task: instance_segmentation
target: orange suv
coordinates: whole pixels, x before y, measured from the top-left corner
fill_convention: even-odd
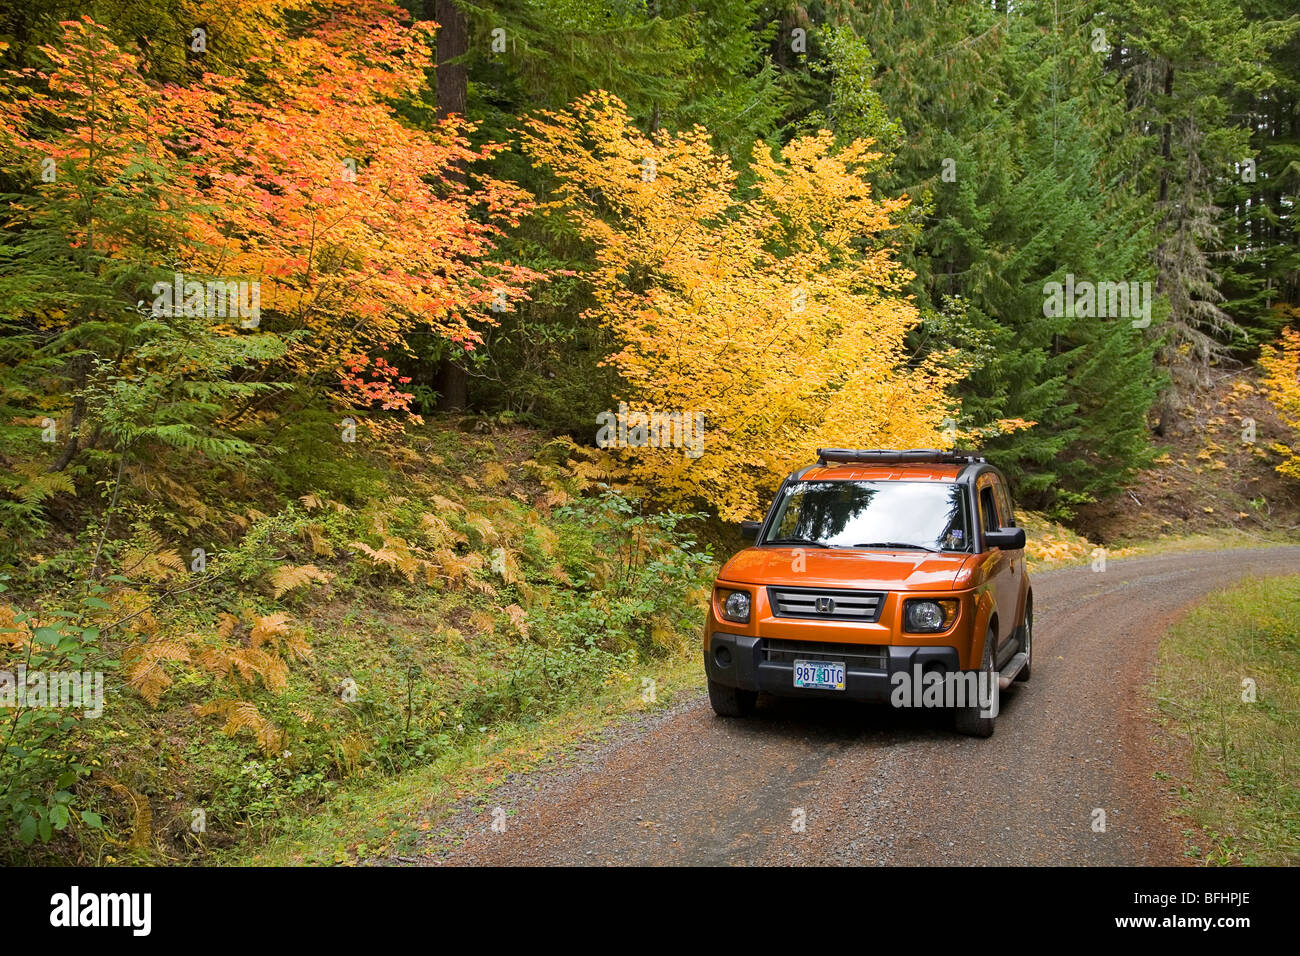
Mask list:
[[[821,449],[818,462],[785,478],[764,521],[742,525],[756,543],[731,558],[717,576],[703,638],[710,703],[719,716],[740,717],[752,712],[759,694],[891,702],[896,706],[941,706],[953,711],[957,730],[981,737],[992,734],[998,694],[1014,680],[1029,680],[1032,651],[1033,595],[1024,559],[1025,534],[1016,524],[1004,475],[980,457],[960,452]]]

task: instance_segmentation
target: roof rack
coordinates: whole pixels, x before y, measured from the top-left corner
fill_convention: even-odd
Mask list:
[[[984,462],[984,458],[969,451],[929,449],[896,450],[880,449],[859,450],[851,449],[818,449],[818,466],[824,467],[830,462],[841,463],[901,464],[908,463],[961,464]]]

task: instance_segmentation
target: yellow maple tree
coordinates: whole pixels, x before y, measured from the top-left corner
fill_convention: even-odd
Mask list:
[[[643,135],[615,96],[595,91],[563,111],[541,113],[524,133],[524,148],[559,179],[557,202],[596,251],[589,279],[596,303],[589,315],[613,332],[618,349],[607,359],[621,375],[629,408],[705,422],[701,454],[692,456],[679,447],[634,447],[620,452],[633,476],[672,503],[707,501],[725,518],[752,517],[780,477],[809,460],[817,447],[949,447],[955,435],[943,425],[958,414],[948,388],[961,375],[945,358],[911,363],[903,340],[920,316],[903,289],[912,276],[896,262],[892,240],[896,216],[910,200],[873,197],[864,169],[879,156],[864,139],[837,149],[829,131],[802,137],[777,150],[758,142],[743,187],[729,158],[713,149],[706,129]]]
[[[1270,401],[1277,409],[1284,423],[1300,434],[1300,330],[1289,329],[1284,331],[1275,347],[1263,349],[1259,362],[1265,373],[1263,383]],[[1300,479],[1300,440],[1291,446],[1275,442],[1272,447],[1283,456],[1283,462],[1277,466],[1277,471],[1285,475]]]

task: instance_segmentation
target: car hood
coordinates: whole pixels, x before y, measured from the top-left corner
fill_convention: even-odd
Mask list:
[[[935,590],[952,589],[958,573],[973,556],[958,554],[935,554],[919,551],[871,551],[840,549],[755,547],[739,552],[723,567],[718,579],[733,583],[887,590]]]

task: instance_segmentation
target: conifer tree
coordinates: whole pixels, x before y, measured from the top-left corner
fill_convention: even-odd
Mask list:
[[[1102,81],[1100,57],[1091,52],[1081,19],[1059,19],[1050,5],[1028,3],[999,11],[982,5],[923,3],[874,7],[858,26],[879,66],[875,80],[885,109],[902,126],[896,158],[880,174],[883,190],[913,195],[924,212],[908,264],[918,275],[916,290],[927,319],[913,340],[923,350],[962,346],[975,366],[962,388],[964,424],[979,428],[1001,418],[1031,419],[1036,427],[987,438],[985,447],[1034,503],[1064,511],[1111,491],[1146,457],[1147,414],[1158,377],[1151,367],[1153,343],[1124,316],[1044,315],[1045,284],[1072,275],[1091,282],[1142,282],[1155,278],[1148,258],[1150,209],[1119,182],[1130,156],[1123,145],[1124,105],[1113,84]]]

